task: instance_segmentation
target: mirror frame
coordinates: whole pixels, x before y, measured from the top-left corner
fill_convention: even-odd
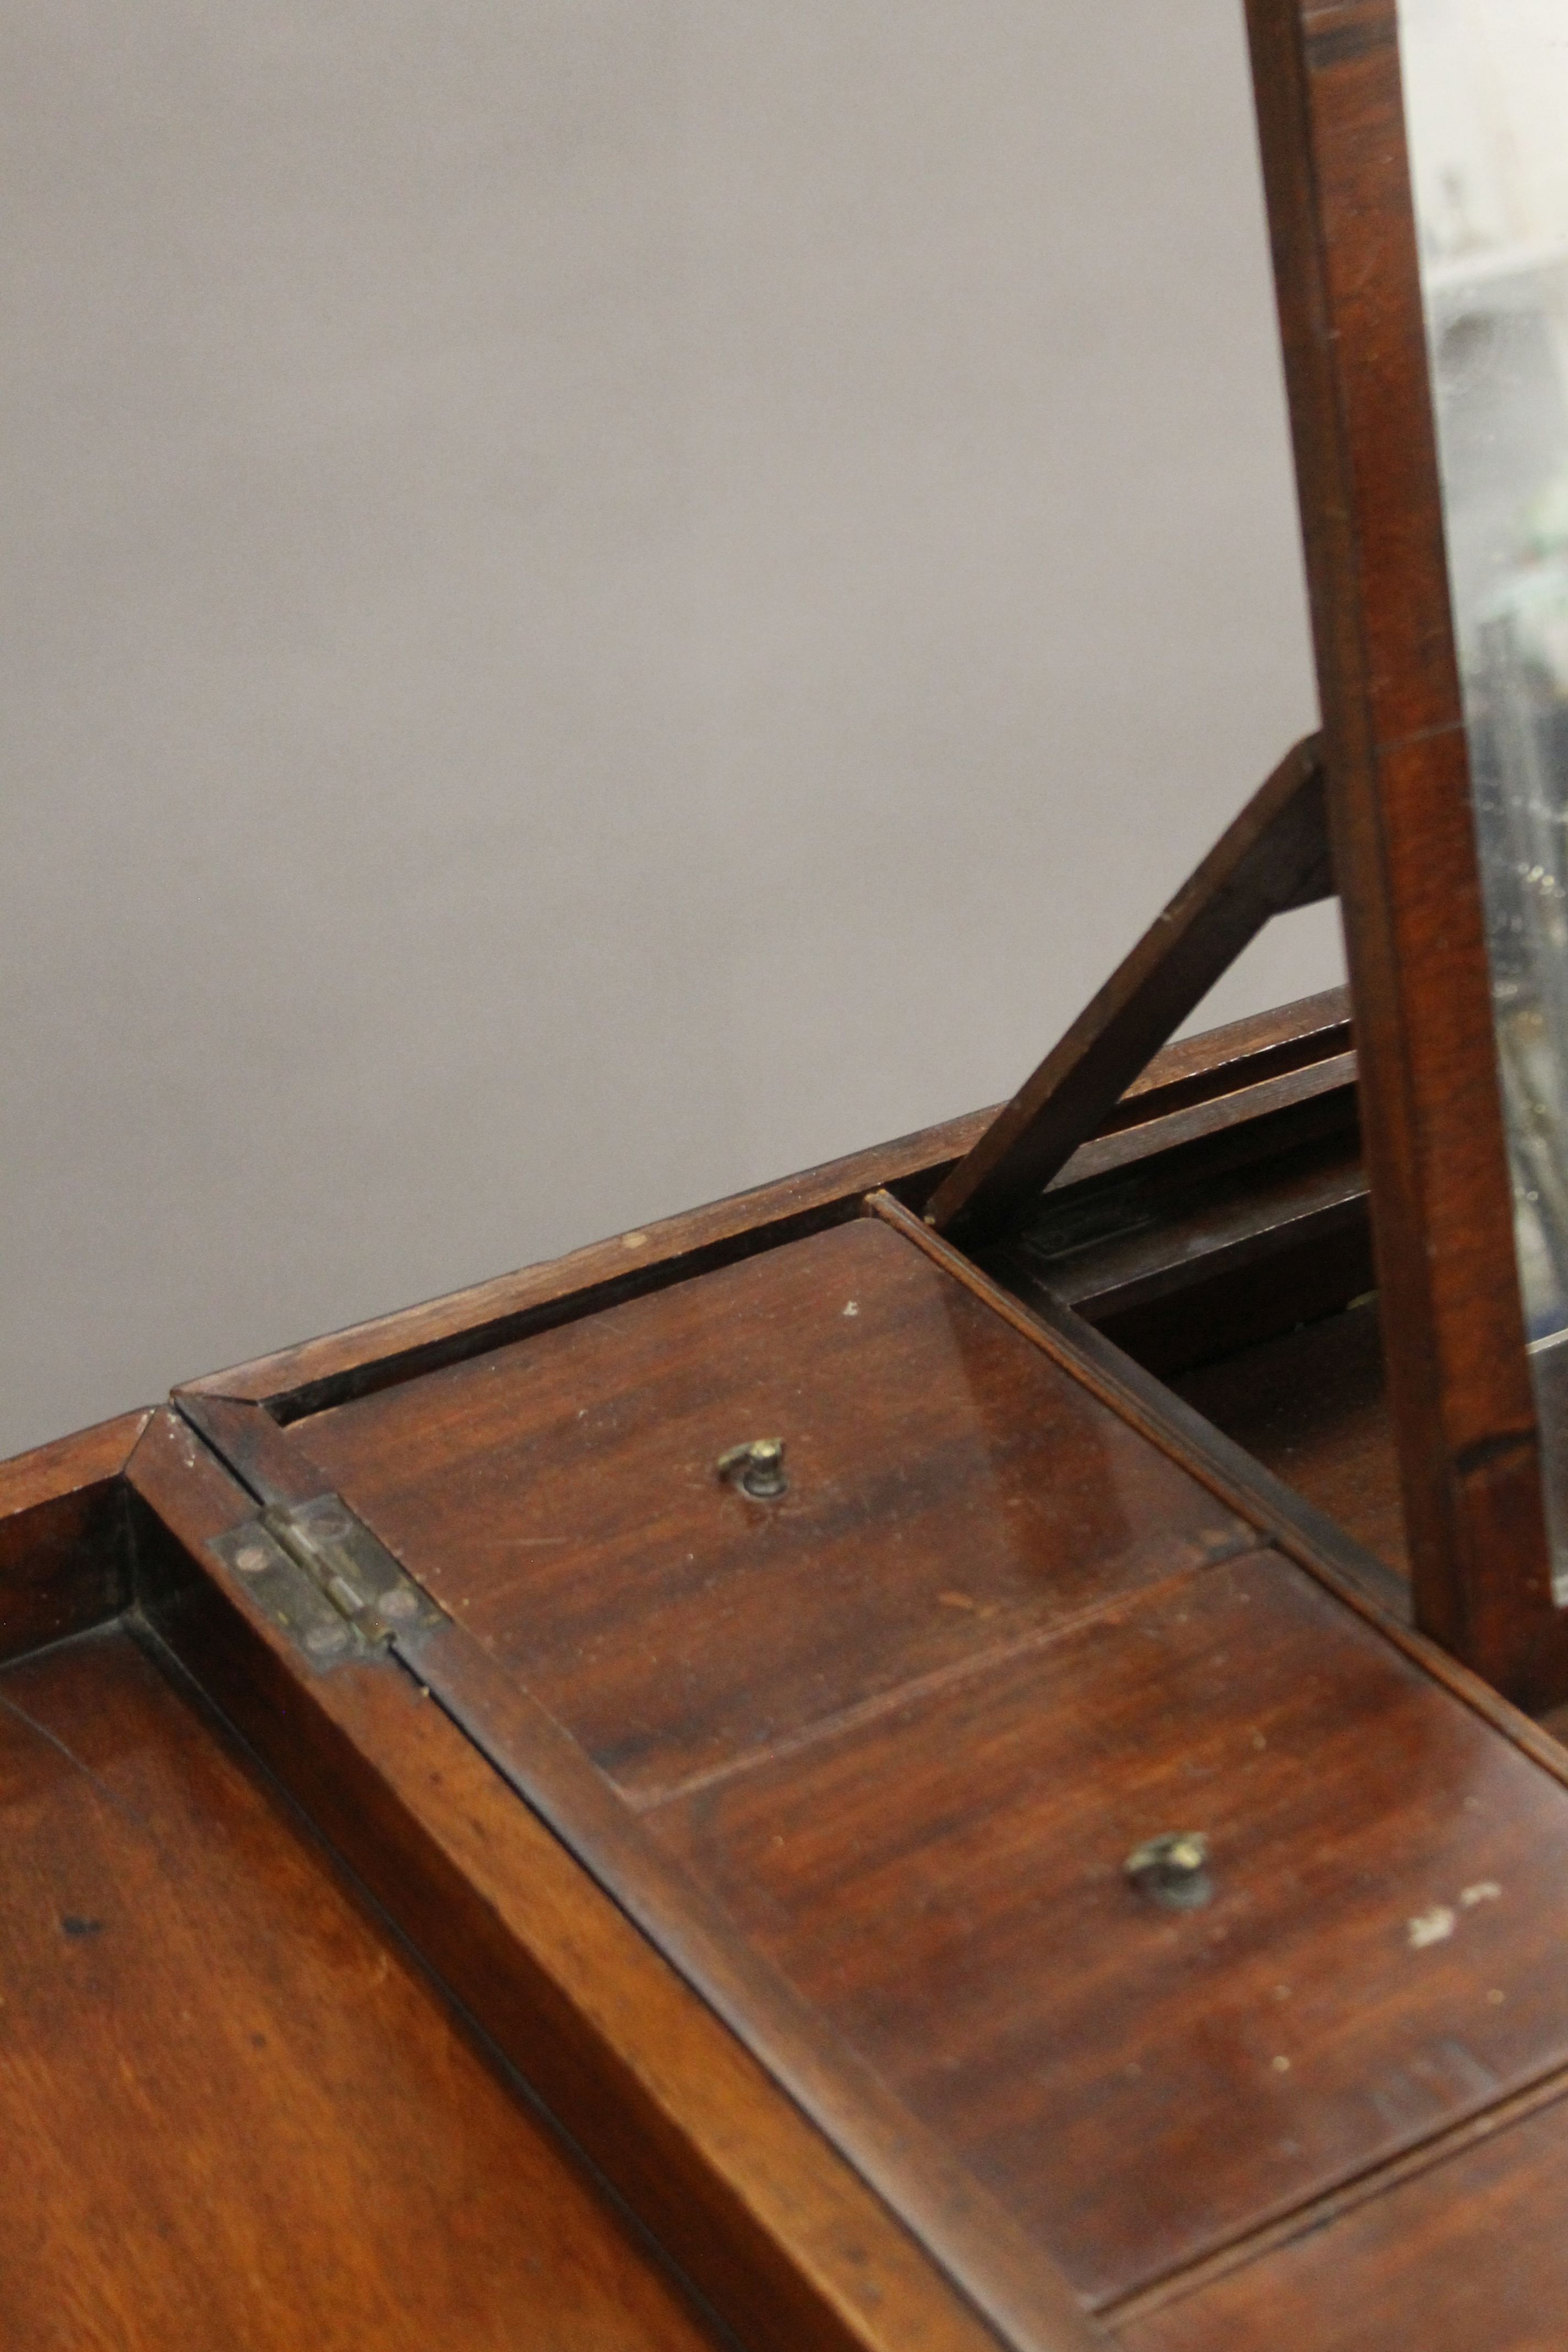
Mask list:
[[[1344,922],[1391,1409],[1400,1463],[1416,1622],[1499,1688],[1538,1711],[1568,1698],[1568,1615],[1553,1602],[1539,1436],[1521,1303],[1463,711],[1450,604],[1436,437],[1400,71],[1395,0],[1246,0],[1324,730],[1330,833]]]

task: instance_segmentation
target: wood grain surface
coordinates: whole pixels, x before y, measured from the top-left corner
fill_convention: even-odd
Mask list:
[[[1559,2352],[1568,2324],[1568,2111],[1561,2093],[1552,2104],[1352,2202],[1342,2216],[1310,2215],[1295,2237],[1192,2294],[1128,2321],[1116,2331],[1127,2352],[1392,2352],[1405,2346],[1425,2352]]]
[[[1012,1360],[1005,1338],[1050,1370],[1047,1353],[940,1262],[952,1254],[898,1210],[921,1242],[868,1224],[833,1232],[292,1426],[285,1434],[443,1598],[485,1654],[581,1741],[722,1918],[1097,2302],[1113,2303],[1568,2062],[1550,1956],[1568,1923],[1548,1853],[1568,1855],[1564,1788],[1373,1630],[1274,1555],[1215,1547],[1130,1575],[1102,1533],[1126,1477],[1102,1440],[1069,1442],[1058,1404]],[[1213,1908],[1175,1923],[1130,1893],[1120,1865],[1142,1837],[1182,1826],[1208,1832],[1225,1880]],[[798,1445],[784,1502],[749,1504],[713,1476],[718,1451],[765,1424]],[[1009,1452],[1022,1444],[1030,1488],[1058,1496],[1066,1532],[1031,1555],[1040,1591],[1020,1609]],[[510,1702],[467,1689],[468,1727],[505,1742]],[[847,1481],[864,1481],[840,1565],[834,1545]],[[936,1587],[925,1559],[965,1561],[965,1581]],[[614,1838],[594,1848],[608,1885],[619,1866]],[[952,1626],[923,1647],[932,1598]],[[846,1620],[843,1591],[889,1614]],[[738,1397],[762,1418],[727,1419]]]
[[[327,2352],[691,2352],[721,2343],[536,2118],[502,2084],[399,1947],[342,1890],[327,1864],[122,1633],[59,1646],[0,1675],[0,2314],[6,2352],[248,2352],[310,2345]]]
[[[1568,1751],[1549,1722],[1562,1724],[1563,1712],[1537,1722],[1440,1644],[1411,1625],[1407,1581],[1283,1482],[1090,1324],[1059,1303],[1043,1299],[1026,1306],[885,1192],[869,1197],[867,1210],[889,1223],[1067,1370],[1154,1444],[1185,1468],[1416,1664],[1422,1672],[1557,1780],[1568,1786]]]
[[[440,1601],[638,1801],[982,1651],[996,1651],[1133,1586],[1247,1547],[1250,1529],[883,1224],[865,1219],[294,1425],[289,1436]],[[763,1434],[784,1438],[789,1492],[775,1504],[754,1503],[714,1474],[725,1448]]]
[[[1253,2248],[1383,2175],[1568,2065],[1553,1960],[1568,1926],[1568,1801],[1562,1754],[1418,1640],[1335,1598],[1333,1565],[1236,1549],[1268,1484],[1237,1488],[1180,1414],[1026,1313],[885,1197],[876,1214],[278,1430],[247,1454],[256,1473],[295,1483],[334,1482],[421,1574],[470,1552],[447,1598],[458,1624],[427,1638],[432,1690],[567,1842],[633,1918],[643,1916],[659,1853],[676,1869],[648,1927],[699,1988],[717,1949],[720,2003],[776,1982],[806,2020],[777,2077],[804,2063],[807,2113],[843,2051],[834,2143],[886,2183],[902,2102],[907,2157],[934,2140],[946,2185],[920,2237],[964,2248],[954,2271],[1005,2341],[1075,2341],[1071,2314],[1002,2284],[989,2207],[1058,2261],[1088,2302],[1143,2326],[1182,2308],[1172,2282],[1198,2264],[1194,2309]],[[777,2344],[947,2342],[955,2307],[883,2252],[893,2296],[856,2308],[842,2269],[855,2173],[778,2143],[790,2112],[735,2044],[714,2042],[568,1871],[539,1914],[550,1848],[531,1813],[483,1795],[482,1760],[396,1672],[349,1671],[310,1685],[204,1559],[178,1425],[144,1442],[135,1483],[181,1557],[157,1619],[558,2111],[590,2121],[595,2153],[730,2315],[755,2314],[763,2279]],[[1009,1454],[1057,1404],[1001,1340],[1110,1414],[1124,1437],[1228,1514],[1227,1543],[1155,1569],[1103,1538],[1125,1477],[1100,1442],[1051,1440],[1065,1513],[1031,1601],[1008,1589]],[[709,1449],[763,1431],[707,1421],[735,1399],[794,1404],[809,1436],[784,1506],[749,1503],[716,1479]],[[858,1542],[816,1583],[743,1540],[853,1475],[873,1478]],[[1131,1845],[1176,1827],[1210,1835],[1215,1900],[1190,1915],[1152,1909],[1121,1873]],[[559,1559],[482,1578],[483,1544],[524,1532],[546,1556],[584,1534],[585,1580]],[[1005,1605],[988,1620],[985,1583],[930,1588],[921,1551],[992,1565]],[[963,1627],[933,1655],[905,1652],[912,1596]],[[782,1700],[752,1735],[731,1707],[746,1658]],[[894,1588],[900,1607],[845,1630],[839,1585]],[[595,1727],[595,1643],[627,1677]],[[801,1621],[828,1623],[815,1674],[800,1670]],[[550,1719],[533,1683],[533,1640],[548,1653]],[[677,2063],[703,2045],[702,2089]],[[215,1469],[214,1515],[237,1507]],[[877,1377],[854,1379],[861,1335]],[[884,2086],[858,2116],[853,2084]],[[702,1741],[680,1750],[688,1704]]]
[[[1086,2294],[1115,2298],[1568,2062],[1568,2018],[1557,1959],[1568,1933],[1568,1795],[1279,1557],[1268,1553],[1171,1579],[1016,1656],[941,1679],[784,1757],[719,1778],[646,1818],[744,1932],[1045,2243]],[[1142,1841],[1168,1830],[1206,1833],[1215,1895],[1209,1908],[1173,1915],[1131,1891],[1121,1865]]]
[[[1345,1054],[1352,1046],[1349,990],[1342,985],[1174,1041],[1163,1048],[1124,1094],[1118,1108],[1101,1123],[1100,1134],[1189,1102],[1204,1101]]]

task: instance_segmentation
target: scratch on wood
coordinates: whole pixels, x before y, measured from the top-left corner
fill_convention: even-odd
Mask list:
[[[139,1811],[114,1790],[103,1778],[56,1735],[9,1697],[0,1693],[0,1707],[54,1749],[71,1766],[85,1776],[107,1802],[142,1828],[151,1827]]]

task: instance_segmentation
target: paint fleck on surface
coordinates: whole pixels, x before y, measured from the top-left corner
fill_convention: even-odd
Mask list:
[[[1411,1948],[1418,1950],[1446,1940],[1453,1935],[1457,1923],[1457,1914],[1447,1906],[1438,1905],[1407,1922],[1407,1940]]]

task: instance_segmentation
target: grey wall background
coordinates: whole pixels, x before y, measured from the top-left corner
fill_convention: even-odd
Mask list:
[[[4,1168],[0,1452],[159,1394],[173,1381],[979,1104],[1011,1088],[1315,709],[1238,0],[12,0],[0,15],[7,257],[5,299]],[[1279,925],[1209,1007],[1221,1019],[1339,976],[1332,915]]]

